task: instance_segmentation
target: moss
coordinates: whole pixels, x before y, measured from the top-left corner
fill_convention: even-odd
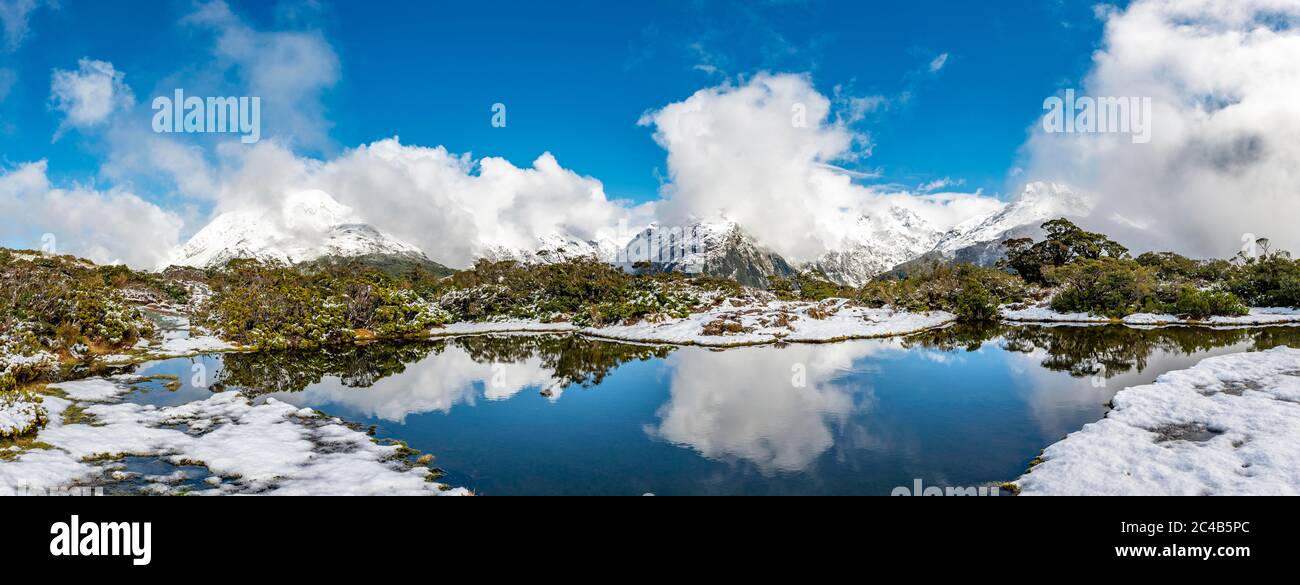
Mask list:
[[[15,461],[25,453],[32,450],[50,450],[55,448],[53,446],[38,440],[35,435],[25,435],[20,437],[0,439],[0,461]]]
[[[999,483],[998,487],[1014,496],[1018,496],[1021,492],[1021,488],[1017,484],[1010,482],[1004,482],[1000,484]]]
[[[85,407],[78,403],[73,403],[66,408],[63,413],[63,424],[68,425],[83,424],[93,426],[97,426],[97,420],[94,415],[88,412]]]

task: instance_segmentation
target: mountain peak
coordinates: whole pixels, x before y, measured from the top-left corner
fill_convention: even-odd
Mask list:
[[[222,265],[233,259],[246,258],[292,265],[325,257],[349,257],[383,255],[392,255],[428,260],[420,249],[361,222],[350,208],[338,202],[327,193],[317,190],[287,192],[278,211],[262,209],[242,209],[221,213],[183,245],[175,248],[158,268],[163,269],[172,265],[208,268]]]

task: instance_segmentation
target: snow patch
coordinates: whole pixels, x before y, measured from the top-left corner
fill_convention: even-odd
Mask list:
[[[1022,494],[1169,495],[1300,495],[1300,381],[1300,350],[1280,346],[1265,352],[1243,353],[1209,358],[1190,369],[1163,374],[1152,384],[1124,389],[1113,398],[1114,409],[1103,420],[1088,425],[1043,451],[1042,462],[1016,481]]]
[[[0,496],[60,487],[104,477],[107,468],[94,462],[99,458],[126,455],[163,458],[174,464],[203,465],[223,481],[201,494],[321,495],[465,495],[469,492],[430,481],[430,470],[398,461],[398,447],[378,445],[363,433],[344,426],[334,419],[300,417],[300,408],[272,399],[258,405],[234,391],[174,407],[162,408],[125,403],[91,405],[86,408],[97,424],[62,425],[61,414],[72,402],[51,396],[45,399],[52,423],[37,438],[51,448],[32,450],[0,466]],[[100,379],[74,383],[69,395],[103,396],[118,383]],[[164,481],[149,486],[166,492]]]

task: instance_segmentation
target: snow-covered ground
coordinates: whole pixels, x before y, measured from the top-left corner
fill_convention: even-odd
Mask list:
[[[0,438],[22,435],[29,432],[38,426],[46,417],[46,411],[28,395],[15,393],[0,394]]]
[[[157,313],[154,317],[161,331],[162,341],[154,345],[143,339],[130,353],[104,356],[99,359],[108,364],[118,364],[176,357],[181,357],[207,353],[239,350],[239,346],[202,331],[197,331],[192,327],[189,318],[182,316]]]
[[[955,315],[945,312],[916,313],[852,306],[844,299],[831,299],[820,303],[770,300],[741,301],[728,299],[707,310],[682,318],[667,318],[657,322],[643,321],[635,324],[598,327],[578,327],[568,323],[545,323],[523,320],[506,320],[478,323],[456,323],[432,331],[434,336],[447,336],[513,332],[578,332],[589,337],[633,342],[724,347],[755,345],[779,342],[822,342],[903,335],[942,326],[955,320]]]
[[[1300,309],[1280,307],[1272,308],[1251,308],[1248,315],[1236,317],[1217,316],[1201,320],[1184,319],[1175,315],[1163,314],[1139,313],[1119,319],[1113,319],[1088,313],[1060,313],[1043,306],[1015,310],[1005,306],[1001,310],[1002,317],[1005,321],[1043,323],[1120,323],[1130,325],[1203,325],[1229,327],[1300,323]]]
[[[1300,494],[1300,365],[1300,349],[1281,347],[1263,352],[1242,353],[1210,358],[1191,368],[1162,375],[1153,384],[1121,390],[1113,400],[1114,408],[1105,419],[1087,426],[1044,450],[1041,463],[1016,481],[1023,494],[1182,495]]]
[[[430,470],[397,460],[398,446],[380,446],[363,433],[309,409],[302,409],[271,399],[258,405],[236,392],[218,393],[207,399],[167,408],[114,401],[129,390],[127,378],[87,380],[50,386],[64,391],[65,397],[45,396],[42,405],[49,414],[49,425],[34,438],[45,448],[33,448],[0,465],[0,496],[36,492],[130,477],[118,460],[122,456],[156,457],[179,465],[202,466],[209,470],[202,489],[191,492],[208,495],[235,494],[292,495],[466,495],[468,491],[431,481]],[[63,424],[64,413],[76,403],[95,423]],[[153,493],[170,493],[175,488],[160,480],[147,486]]]

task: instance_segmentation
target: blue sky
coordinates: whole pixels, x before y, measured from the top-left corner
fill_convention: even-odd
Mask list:
[[[256,30],[317,30],[338,56],[339,75],[319,96],[327,141],[294,145],[298,154],[328,158],[357,145],[400,134],[404,144],[444,145],[451,151],[503,157],[523,167],[548,150],[567,168],[602,181],[610,198],[654,199],[665,169],[665,151],[637,121],[644,112],[681,100],[700,89],[750,77],[759,71],[807,73],[822,95],[873,97],[885,104],[853,125],[872,138],[871,155],[847,166],[880,173],[878,181],[911,187],[945,177],[963,181],[962,190],[1002,193],[1045,96],[1076,83],[1087,71],[1103,30],[1090,4],[1036,0],[989,2],[808,2],[321,2],[231,2],[232,11]],[[191,1],[60,1],[56,7],[42,6],[31,13],[24,42],[15,50],[0,54],[0,67],[12,70],[16,80],[0,105],[0,153],[5,167],[46,158],[54,182],[104,183],[98,173],[107,147],[95,133],[70,131],[53,140],[61,119],[50,107],[51,71],[74,69],[83,57],[111,62],[142,105],[163,92],[172,80],[202,71],[211,61],[213,32],[180,23],[196,6]],[[169,184],[134,185],[142,197],[165,202]],[[508,128],[492,128],[490,106],[497,101],[508,105]],[[142,126],[149,124],[147,108],[133,111]],[[264,133],[277,134],[276,119],[267,118]],[[228,88],[216,89],[239,93],[233,77]]]

